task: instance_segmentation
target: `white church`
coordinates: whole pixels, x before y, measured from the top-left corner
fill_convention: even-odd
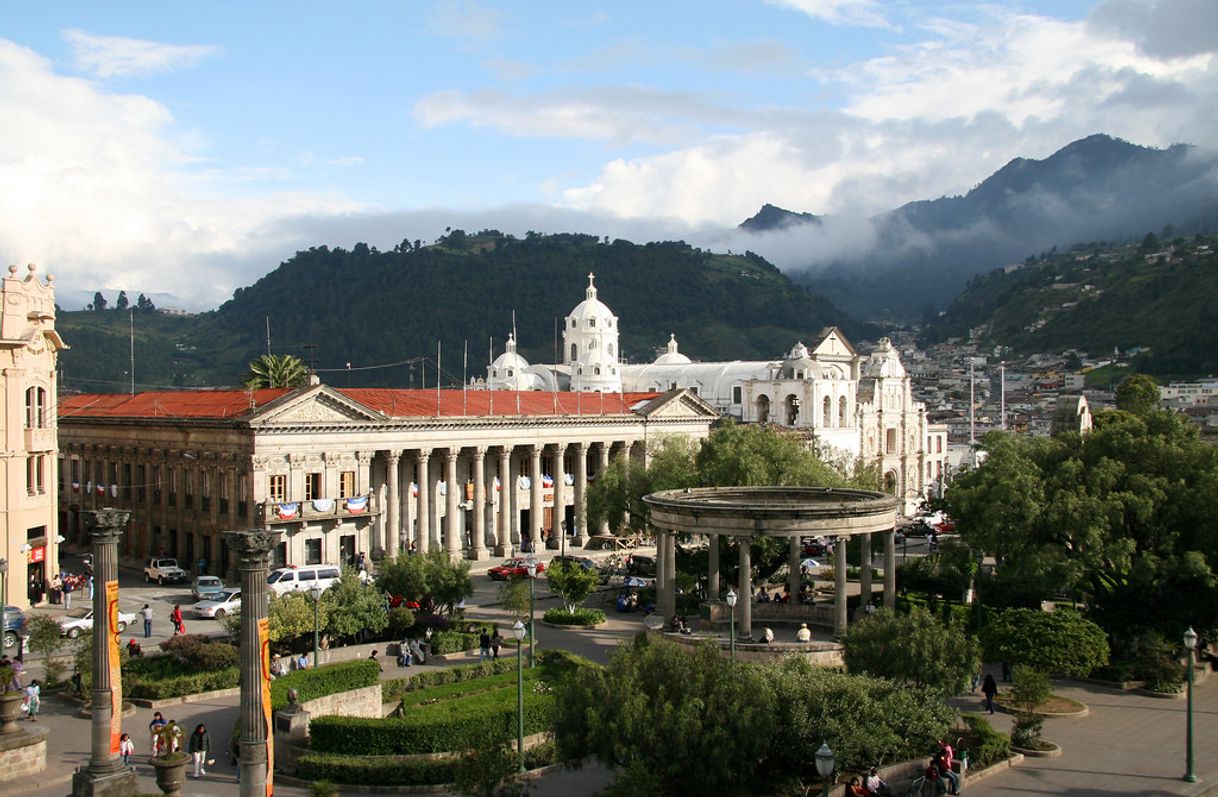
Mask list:
[[[810,346],[798,341],[783,358],[764,361],[695,362],[680,352],[676,338],[671,336],[665,352],[649,364],[622,364],[617,316],[598,298],[594,275],[590,274],[584,298],[564,320],[563,345],[564,363],[531,365],[518,353],[514,335],[508,338],[505,351],[490,365],[484,386],[497,390],[615,393],[660,392],[685,387],[724,414],[744,422],[763,423],[805,431],[823,455],[832,459],[862,459],[880,471],[886,489],[900,498],[904,515],[913,514],[923,498],[940,491],[947,460],[947,427],[927,424],[925,405],[912,399],[910,379],[889,339],[883,337],[871,355],[861,355],[835,326],[823,329]]]

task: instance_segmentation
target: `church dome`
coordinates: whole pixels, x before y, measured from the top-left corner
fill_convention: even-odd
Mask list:
[[[784,359],[781,370],[781,378],[788,379],[814,379],[820,375],[820,368],[811,355],[807,347],[802,341],[796,343]]]
[[[616,321],[616,317],[609,307],[597,298],[597,290],[594,284],[594,274],[588,273],[589,284],[586,289],[586,298],[575,307],[567,317],[567,322],[569,326],[573,321],[577,323],[579,328],[593,327],[601,329],[613,329]]]
[[[863,368],[863,375],[868,377],[881,378],[901,378],[907,375],[900,359],[899,353],[892,345],[888,336],[880,339],[878,347],[871,354]]]
[[[689,364],[692,362],[689,357],[679,352],[675,334],[672,334],[668,343],[666,352],[655,360],[655,365],[678,365]]]
[[[525,372],[530,366],[527,360],[517,353],[514,335],[509,335],[504,352],[497,357],[490,366],[488,376],[488,383],[491,389],[505,389],[514,390],[527,389],[527,378]]]

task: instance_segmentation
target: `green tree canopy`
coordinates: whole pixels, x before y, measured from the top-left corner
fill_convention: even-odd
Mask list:
[[[266,354],[250,362],[244,380],[244,385],[250,389],[283,387],[294,388],[307,384],[308,373],[303,361],[292,355],[280,355]]]
[[[366,633],[378,633],[388,626],[388,616],[384,595],[374,586],[361,581],[357,572],[345,567],[341,578],[323,594],[322,601],[328,608],[328,618],[324,628],[332,636],[350,638],[359,637]]]
[[[888,678],[901,683],[926,687],[948,696],[957,694],[977,670],[980,661],[979,646],[959,625],[944,625],[923,608],[914,608],[907,616],[883,610],[850,626],[843,640],[847,668],[852,673]]]
[[[1158,409],[1160,404],[1160,393],[1158,385],[1154,378],[1145,374],[1135,374],[1122,382],[1118,387],[1116,393],[1116,402],[1118,408],[1143,417],[1154,410]]]
[[[1052,612],[1027,609],[1008,609],[990,615],[980,637],[988,659],[1028,665],[1043,673],[1085,677],[1093,670],[1108,663],[1109,647],[1104,630],[1072,610],[1061,608]]]
[[[555,563],[545,571],[549,588],[552,593],[559,595],[568,613],[573,614],[583,603],[586,598],[599,585],[599,574],[594,570],[590,570],[575,562],[561,561]]]
[[[473,594],[473,583],[469,574],[470,563],[464,560],[452,561],[445,550],[433,549],[424,554],[406,555],[382,562],[376,582],[377,588],[389,595],[420,601],[428,595],[444,611],[450,614],[460,601]]]

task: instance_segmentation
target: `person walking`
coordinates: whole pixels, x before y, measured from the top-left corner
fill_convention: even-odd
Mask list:
[[[39,680],[34,678],[26,689],[26,698],[27,714],[30,721],[36,721],[36,717],[40,710],[40,696],[41,692]]]
[[[491,638],[484,627],[479,635],[480,663],[491,658]]]
[[[184,634],[184,623],[181,610],[180,605],[175,605],[170,616],[171,621],[174,627],[174,634],[175,636]]]
[[[490,642],[493,660],[498,660],[500,649],[502,642],[502,638],[499,632],[497,625],[493,626],[493,632],[490,638]]]
[[[123,733],[120,738],[119,747],[120,755],[124,766],[130,766],[130,759],[134,752],[134,745],[128,733]]]
[[[74,588],[74,579],[70,576],[63,580],[63,601],[65,612],[70,611],[71,609],[71,601]]]
[[[982,692],[985,698],[985,707],[991,715],[995,713],[994,704],[994,699],[998,692],[998,688],[992,674],[987,673],[982,684]]]
[[[160,711],[155,711],[152,719],[149,724],[150,740],[150,748],[154,756],[159,752],[158,747],[158,732],[167,724]]]
[[[151,609],[149,604],[145,604],[140,613],[143,620],[144,638],[150,638],[152,634],[153,609]]]
[[[193,777],[197,779],[206,775],[205,765],[207,761],[207,756],[210,750],[210,736],[204,724],[200,723],[190,737],[188,751],[191,755],[193,764]]]

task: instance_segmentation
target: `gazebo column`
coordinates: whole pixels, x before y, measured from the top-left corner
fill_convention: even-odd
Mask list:
[[[473,527],[469,557],[474,560],[481,560],[487,558],[486,543],[486,519],[487,515],[485,458],[487,453],[485,447],[474,447],[473,452],[473,473],[472,477],[473,485]]]
[[[574,504],[575,504],[574,513],[575,535],[572,541],[573,546],[583,547],[588,540],[587,525],[586,491],[587,485],[587,445],[583,442],[576,442],[575,447]]]
[[[861,561],[860,580],[860,597],[859,608],[865,615],[866,607],[870,604],[872,597],[872,568],[871,564],[872,556],[872,533],[866,533],[860,536],[860,557]]]
[[[719,599],[720,571],[719,534],[709,534],[708,561],[708,571],[707,600],[714,601]]]
[[[884,564],[884,581],[883,604],[886,609],[895,610],[896,606],[896,550],[895,529],[884,532],[885,541]]]
[[[801,587],[801,572],[800,568],[802,549],[800,536],[792,536],[789,541],[789,568],[788,585],[791,601],[798,603]]]
[[[744,638],[751,638],[751,610],[752,596],[751,559],[751,537],[739,537],[739,592],[737,606],[739,613],[739,635]]]
[[[665,536],[663,542],[665,555],[663,564],[665,573],[664,586],[665,597],[670,617],[676,614],[675,594],[676,578],[676,532],[670,531]]]
[[[834,552],[835,566],[835,597],[834,602],[835,624],[835,635],[839,638],[845,634],[847,627],[847,595],[847,537],[837,537]]]

